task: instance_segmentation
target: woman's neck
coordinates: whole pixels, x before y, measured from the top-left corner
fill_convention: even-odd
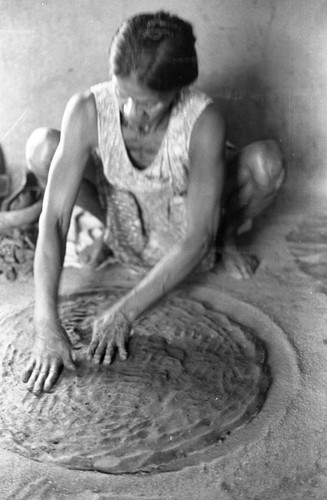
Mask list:
[[[166,129],[168,125],[172,109],[172,105],[160,115],[152,120],[148,121],[143,124],[137,124],[130,121],[125,117],[123,113],[121,113],[121,123],[123,128],[133,131],[141,137],[147,136]]]

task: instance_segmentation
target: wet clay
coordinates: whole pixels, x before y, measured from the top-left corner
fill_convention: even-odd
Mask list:
[[[322,285],[322,291],[327,292],[327,215],[316,214],[309,217],[307,217],[297,225],[297,227],[287,235],[287,239],[289,247],[294,258],[301,271],[319,281]]]
[[[262,406],[271,381],[264,346],[254,331],[233,321],[226,315],[180,293],[170,297],[134,323],[134,332],[129,343],[129,359],[124,362],[117,359],[108,367],[94,367],[86,358],[86,350],[90,340],[92,320],[97,312],[113,304],[124,291],[115,290],[106,292],[91,292],[63,297],[60,306],[61,319],[73,344],[77,360],[77,374],[64,372],[52,393],[36,397],[28,392],[20,379],[29,357],[33,336],[32,306],[4,319],[1,326],[0,446],[36,460],[52,462],[73,468],[114,473],[127,473],[177,470],[200,461],[199,453],[218,445],[233,431],[253,419]]]

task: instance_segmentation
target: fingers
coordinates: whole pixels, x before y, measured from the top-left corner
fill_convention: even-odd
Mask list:
[[[34,361],[34,367],[32,371],[28,370],[30,373],[29,378],[24,379],[27,383],[27,390],[31,392],[36,395],[39,395],[43,390],[44,382],[48,375],[49,369],[49,365],[47,364],[42,365]]]
[[[32,371],[29,370],[30,374],[28,378],[26,378],[27,385],[26,387],[28,391],[33,392],[34,386],[35,383],[38,377],[40,370],[40,365],[35,362],[34,361],[34,366]]]
[[[112,363],[116,350],[118,350],[120,359],[125,360],[127,359],[128,355],[126,348],[126,342],[129,336],[131,329],[131,324],[122,313],[117,313],[111,317],[106,316],[95,323],[93,333],[92,340],[88,350],[88,357],[96,364],[101,364],[108,365]]]
[[[49,369],[49,367],[44,368],[46,369],[40,370],[40,371],[35,381],[33,389],[33,393],[36,395],[40,395],[43,391],[44,383],[48,375]]]
[[[92,340],[89,346],[88,351],[88,356],[91,360],[92,359],[94,355],[99,344],[100,343],[96,340]]]
[[[112,361],[114,352],[114,346],[111,344],[113,343],[109,343],[106,349],[105,355],[103,359],[103,364],[106,365],[110,365]]]
[[[127,359],[128,355],[125,344],[126,342],[125,338],[118,338],[116,341],[112,340],[108,342],[108,344],[104,341],[100,343],[92,342],[90,346],[88,351],[90,359],[96,364],[110,365],[112,363],[116,348],[118,349],[120,359],[124,361]]]
[[[119,355],[121,360],[125,361],[127,359],[128,355],[126,348],[126,342],[125,338],[120,338],[117,343]]]
[[[111,363],[114,351],[113,346],[113,341],[109,341],[103,334],[103,326],[100,326],[96,323],[93,331],[92,340],[88,349],[88,358],[98,365],[102,362],[107,365]]]
[[[104,344],[99,344],[97,348],[92,355],[94,363],[98,364],[103,363],[103,365],[109,365],[112,363],[116,348],[118,348],[119,355],[120,359],[124,361],[127,359],[128,355],[126,348],[124,339],[120,339],[116,342],[115,346],[113,342],[109,342],[107,346]]]
[[[47,377],[44,382],[44,391],[46,392],[50,391],[57,381],[62,371],[62,367],[59,367],[55,366],[50,369]]]
[[[26,370],[30,372],[29,379],[24,376],[23,381],[27,383],[27,390],[38,396],[43,392],[47,392],[51,390],[51,389],[57,381],[63,369],[63,365],[57,363],[51,366],[47,364],[40,365],[33,361],[34,367],[33,371]]]
[[[96,364],[100,364],[102,361],[104,357],[106,349],[106,347],[105,343],[99,343],[93,355],[93,362]]]
[[[22,380],[25,384],[28,381],[31,376],[34,369],[36,363],[34,359],[33,359],[29,364],[23,375]]]
[[[97,345],[96,349],[94,351],[94,345],[92,348],[93,354],[91,355],[92,359],[95,364],[99,364],[103,363],[104,365],[108,365],[112,362],[115,350],[115,346],[112,340],[108,344],[104,341]]]
[[[36,395],[40,395],[41,393],[50,391],[58,379],[64,367],[70,370],[77,370],[71,357],[61,362],[56,361],[52,362],[45,362],[41,363],[34,359],[30,363],[23,376],[22,381],[27,384],[26,389]]]

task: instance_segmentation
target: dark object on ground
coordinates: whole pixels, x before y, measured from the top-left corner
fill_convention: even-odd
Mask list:
[[[38,231],[37,224],[19,229],[9,229],[0,231],[0,274],[3,274],[8,281],[14,281],[20,275],[29,276],[33,274],[33,265],[37,232]]]

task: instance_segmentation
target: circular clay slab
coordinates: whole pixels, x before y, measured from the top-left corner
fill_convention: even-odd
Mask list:
[[[230,318],[227,314],[182,292],[167,299],[151,310],[135,323],[134,331],[129,343],[129,357],[127,361],[116,360],[108,367],[95,367],[85,357],[91,334],[90,325],[97,312],[109,307],[122,295],[123,291],[115,290],[76,294],[61,298],[60,315],[73,345],[77,360],[77,374],[64,372],[52,392],[37,397],[27,392],[25,386],[20,380],[29,358],[33,335],[32,306],[2,320],[1,331],[0,446],[36,460],[52,462],[73,468],[114,473],[178,470],[188,465],[199,463],[206,450],[221,443],[238,428],[251,421],[263,405],[271,380],[264,344],[255,330]]]

